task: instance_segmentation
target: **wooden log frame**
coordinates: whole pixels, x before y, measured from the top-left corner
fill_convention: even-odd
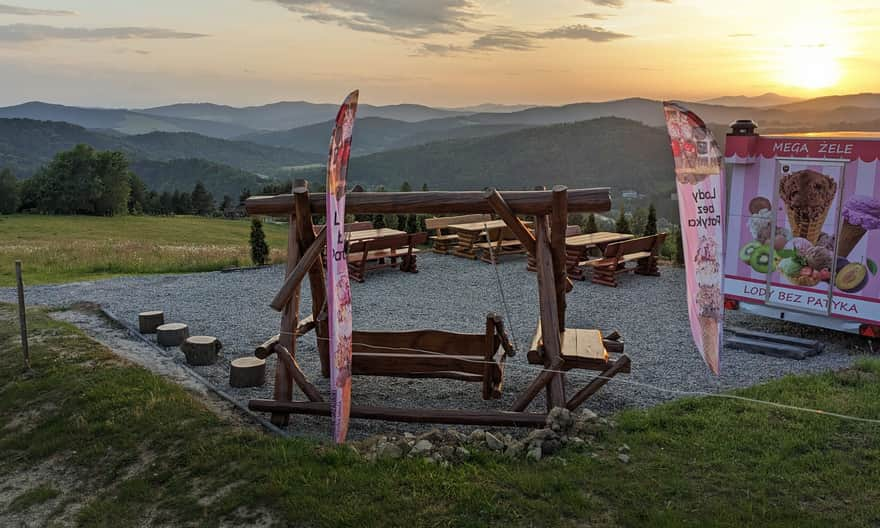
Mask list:
[[[578,365],[566,365],[562,355],[562,336],[565,330],[565,293],[572,288],[566,272],[568,257],[565,250],[566,217],[569,212],[603,212],[611,209],[608,189],[568,189],[556,186],[552,191],[486,192],[358,193],[348,196],[347,210],[352,213],[494,213],[499,215],[535,260],[537,269],[541,327],[554,330],[539,334],[541,359],[546,367],[516,400],[511,411],[395,408],[352,405],[351,416],[357,418],[426,423],[541,427],[547,414],[524,411],[542,390],[547,391],[547,411],[557,406],[575,409],[617,373],[629,371],[629,358],[623,355],[568,401],[565,396],[563,372]],[[314,328],[318,336],[326,335],[326,294],[321,263],[311,255],[320,252],[320,242],[316,242],[311,216],[324,211],[324,195],[309,196],[306,182],[297,181],[293,195],[251,198],[246,202],[249,214],[289,214],[291,221],[288,272],[290,278],[307,253],[309,258],[296,273],[298,278],[285,288],[292,292],[275,300],[286,302],[281,333],[257,348],[257,357],[274,353],[279,356],[274,400],[252,400],[249,405],[252,410],[272,413],[273,417],[287,417],[292,414],[330,415],[330,405],[322,401],[317,389],[307,380],[295,360],[295,337]],[[491,362],[489,354],[484,354],[478,372],[454,372],[432,367],[435,371],[403,373],[413,377],[447,377],[477,381],[477,377],[499,382],[497,387],[484,385],[484,397],[500,397],[500,379],[497,372],[501,362]],[[514,352],[500,319],[489,316],[487,320],[486,342],[480,349],[498,351],[494,358],[512,356]],[[308,269],[312,290],[312,319],[297,325],[299,290],[304,271]],[[323,375],[329,375],[327,344],[318,338]],[[292,402],[292,383],[297,383],[311,402]],[[516,215],[536,215],[535,234],[527,228]],[[616,333],[606,337],[604,343],[607,350],[623,346]],[[410,361],[406,352],[396,354],[384,352],[392,360]],[[444,362],[424,356],[412,360],[425,365]],[[390,362],[380,369],[394,367]],[[389,336],[394,333],[377,333]]]

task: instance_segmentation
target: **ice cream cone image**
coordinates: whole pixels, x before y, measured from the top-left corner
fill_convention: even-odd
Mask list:
[[[828,176],[812,170],[804,170],[783,175],[779,184],[779,195],[786,207],[786,211],[793,237],[805,238],[815,245],[821,235],[823,225],[828,215],[832,203],[837,191],[837,182]]]
[[[719,348],[720,344],[719,340],[718,321],[710,317],[701,316],[698,318],[701,329],[701,335],[702,339],[704,356],[710,367],[713,372],[718,372],[717,358],[719,357]]]
[[[867,231],[859,225],[850,224],[848,221],[844,220],[838,239],[838,255],[841,257],[848,257],[857,244],[858,244]]]
[[[845,202],[842,213],[843,221],[838,237],[838,256],[847,257],[868,231],[880,229],[880,202],[869,196],[853,195]]]

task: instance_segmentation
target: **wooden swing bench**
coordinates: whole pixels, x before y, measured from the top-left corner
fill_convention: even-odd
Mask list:
[[[629,372],[630,362],[616,333],[603,338],[598,331],[565,328],[566,295],[573,287],[566,275],[565,237],[568,212],[603,212],[611,209],[608,189],[569,190],[558,185],[553,191],[477,192],[352,193],[346,205],[350,213],[418,214],[455,211],[463,213],[498,215],[529,254],[535,257],[538,285],[540,324],[528,356],[530,362],[544,367],[516,398],[510,410],[429,409],[350,405],[350,417],[424,423],[543,427],[548,414],[526,410],[540,393],[546,391],[547,413],[558,406],[574,410],[617,373]],[[319,261],[325,244],[324,229],[315,233],[311,218],[324,210],[324,195],[309,196],[307,182],[297,181],[293,195],[248,198],[247,205],[249,214],[290,214],[288,274],[271,307],[283,312],[281,333],[256,349],[256,356],[278,355],[273,399],[250,400],[250,410],[272,413],[272,422],[279,426],[287,425],[290,413],[330,416],[331,409],[295,362],[296,338],[314,329],[324,377],[330,376],[324,270]],[[354,330],[352,337],[352,374],[356,376],[386,376],[410,378],[439,378],[481,383],[483,399],[500,398],[506,359],[515,354],[501,318],[489,313],[484,334],[467,334],[433,330],[391,332]],[[602,373],[570,398],[565,397],[564,373],[573,369],[597,370]],[[298,322],[300,284],[307,275],[311,285],[312,317]],[[535,215],[535,230],[531,230],[516,215]],[[293,384],[300,388],[309,401],[293,401]]]

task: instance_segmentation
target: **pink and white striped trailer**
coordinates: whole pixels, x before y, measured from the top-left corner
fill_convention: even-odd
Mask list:
[[[873,337],[880,336],[880,280],[877,263],[880,259],[880,133],[848,132],[789,134],[762,136],[755,133],[756,125],[750,121],[736,121],[727,137],[725,156],[730,176],[727,235],[724,267],[725,281],[725,306],[764,316]]]

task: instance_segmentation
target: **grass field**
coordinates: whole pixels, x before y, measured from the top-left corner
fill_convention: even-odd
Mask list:
[[[83,526],[236,526],[274,521],[278,526],[629,526],[674,527],[813,526],[860,527],[880,524],[880,426],[740,402],[707,398],[683,400],[644,411],[625,412],[614,419],[618,423],[581,451],[564,451],[561,459],[534,462],[510,461],[503,456],[477,451],[468,462],[445,468],[411,459],[369,463],[345,449],[309,441],[280,439],[225,423],[186,391],[148,372],[125,363],[69,325],[51,320],[43,310],[30,311],[34,376],[21,375],[15,311],[9,305],[0,305],[0,474],[7,486],[0,485],[0,525],[72,523]],[[861,360],[856,368],[836,373],[783,379],[736,393],[746,396],[880,419],[880,360]],[[617,461],[617,448],[625,443],[631,447],[629,465]]]
[[[27,284],[39,284],[98,279],[121,275],[210,271],[230,266],[250,265],[249,242],[250,220],[229,220],[185,216],[167,217],[135,216],[111,217],[14,215],[0,217],[0,287],[14,285],[14,260],[22,260]],[[263,223],[273,262],[283,261],[286,254],[286,226]]]

